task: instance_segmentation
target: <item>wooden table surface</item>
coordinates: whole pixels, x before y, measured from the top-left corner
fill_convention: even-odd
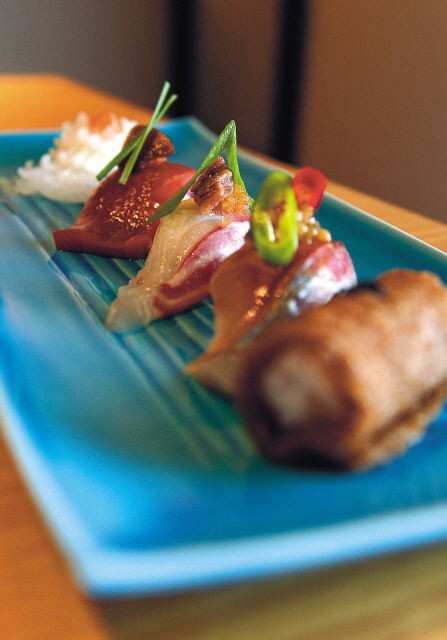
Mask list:
[[[447,640],[447,545],[440,545],[383,558],[301,575],[294,575],[252,583],[179,595],[110,602],[94,602],[79,591],[67,565],[31,499],[4,442],[0,440],[0,638],[11,640],[206,640]],[[108,110],[143,121],[149,118],[148,110],[69,79],[53,75],[0,75],[0,131],[59,127],[64,120],[72,120],[81,109],[90,113]],[[333,183],[327,189],[334,194],[442,250],[447,251],[447,226]]]

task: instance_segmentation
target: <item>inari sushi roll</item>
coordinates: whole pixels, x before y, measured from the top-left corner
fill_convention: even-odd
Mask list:
[[[436,275],[426,272],[395,270],[382,275],[373,285],[359,286],[344,294],[338,294],[326,305],[309,308],[297,317],[274,324],[248,348],[239,372],[237,402],[250,432],[262,453],[275,461],[290,464],[323,461],[342,468],[359,469],[381,464],[403,452],[422,437],[427,426],[440,411],[447,395],[447,289]]]

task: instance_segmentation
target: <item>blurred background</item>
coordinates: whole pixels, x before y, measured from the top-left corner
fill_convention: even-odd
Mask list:
[[[218,134],[231,119],[236,120],[239,143],[292,164],[317,166],[328,178],[437,219],[447,221],[447,3],[443,0],[306,0],[224,0],[0,0],[0,73],[46,72],[63,74],[152,108],[165,79],[169,79],[180,98],[172,115],[194,114]]]

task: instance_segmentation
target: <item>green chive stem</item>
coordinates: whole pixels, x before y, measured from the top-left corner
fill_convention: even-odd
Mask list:
[[[138,142],[131,155],[120,177],[119,182],[120,184],[124,185],[129,177],[140,153],[147,137],[149,133],[155,125],[163,116],[174,101],[177,99],[177,95],[171,95],[165,105],[165,100],[170,87],[169,82],[166,82],[161,93],[150,121],[144,130],[140,134],[138,137]]]
[[[142,132],[128,143],[96,176],[98,181],[102,180],[114,166],[118,164],[128,156],[130,156],[120,177],[119,183],[124,185],[131,173],[147,137],[150,132],[161,118],[163,117],[169,108],[178,96],[173,94],[166,100],[170,87],[170,82],[165,82],[156,106],[149,123]]]
[[[234,182],[239,185],[246,191],[239,169],[237,157],[236,124],[232,120],[225,128],[215,142],[210,151],[196,173],[191,180],[172,196],[162,205],[155,212],[147,221],[147,223],[155,221],[171,213],[178,206],[198,177],[202,173],[225,151],[227,152],[228,167],[233,173]]]
[[[124,148],[103,168],[100,173],[97,174],[96,179],[99,181],[103,179],[110,171],[116,165],[120,163],[123,159],[129,155],[136,146],[138,142],[138,135]]]

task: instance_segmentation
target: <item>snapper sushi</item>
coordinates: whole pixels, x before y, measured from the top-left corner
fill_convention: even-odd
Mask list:
[[[137,330],[160,318],[174,315],[203,300],[209,293],[209,283],[214,272],[229,256],[243,246],[250,224],[249,199],[244,189],[233,182],[233,176],[220,156],[196,181],[192,188],[193,198],[182,201],[174,211],[160,221],[149,256],[136,277],[118,291],[118,295],[110,307],[107,319],[107,327],[114,332],[121,333]]]

